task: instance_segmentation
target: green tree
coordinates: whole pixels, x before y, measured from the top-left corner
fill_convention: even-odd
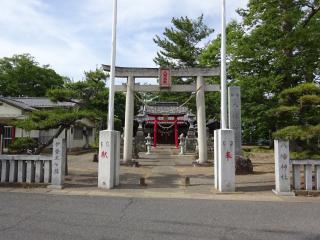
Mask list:
[[[220,67],[221,49],[221,34],[220,34],[209,43],[199,56],[199,63],[201,67]],[[233,49],[237,49],[237,41],[243,36],[244,32],[241,26],[235,21],[231,21],[228,25],[226,30],[227,34],[227,58],[228,64],[234,58],[233,53]],[[213,118],[220,119],[220,103],[221,99],[220,97],[220,93],[215,93],[211,94],[206,94],[206,111],[209,118]],[[220,84],[220,77],[214,77],[206,80],[206,82],[212,84]],[[227,76],[229,84],[235,85],[235,82],[229,72]]]
[[[59,108],[55,109],[47,110],[34,111],[28,115],[26,119],[22,120],[18,120],[12,124],[18,127],[29,131],[34,130],[42,130],[57,129],[56,133],[46,142],[39,145],[35,153],[36,154],[40,153],[48,146],[53,143],[53,139],[58,137],[64,130],[68,128],[72,125],[78,120],[85,118],[94,118],[94,114],[92,112],[81,109],[76,108],[64,109]]]
[[[244,136],[247,141],[250,137],[256,140],[260,138],[267,139],[276,128],[267,113],[268,110],[277,106],[280,93],[284,90],[298,85],[305,82],[319,82],[320,31],[319,33],[320,17],[319,12],[320,6],[318,0],[250,0],[246,9],[240,9],[238,12],[242,18],[240,23],[232,22],[228,28],[228,60],[229,64],[228,73],[229,80],[241,87],[242,92]],[[217,65],[219,39],[215,39],[202,54],[200,62],[209,65]]]
[[[36,153],[41,152],[44,148],[52,143],[53,139],[61,134],[64,129],[68,128],[79,120],[85,118],[89,118],[95,121],[100,130],[106,128],[108,103],[108,90],[105,85],[106,75],[101,68],[94,71],[85,72],[85,79],[78,82],[66,82],[64,86],[60,88],[51,89],[47,92],[47,96],[54,101],[61,101],[74,103],[74,107],[67,109],[62,109],[60,108],[48,110],[36,111],[32,112],[26,119],[15,122],[15,125],[27,130],[39,130],[58,129],[55,135],[45,143],[44,143],[38,148]],[[117,93],[115,96],[115,127],[116,125],[121,132],[121,126],[123,126],[124,118],[125,96],[121,93]]]
[[[172,18],[173,27],[165,28],[164,33],[163,32],[164,37],[162,38],[157,35],[155,36],[154,41],[161,49],[157,54],[157,55],[154,59],[155,63],[160,66],[169,66],[176,67],[174,66],[185,67],[193,67],[198,65],[198,56],[201,54],[202,48],[199,44],[210,35],[214,30],[205,25],[203,21],[203,14],[195,20],[189,19],[188,17]]]
[[[279,106],[269,111],[269,113],[275,121],[277,131],[273,134],[277,138],[283,138],[295,141],[296,145],[303,148],[305,150],[309,150],[313,152],[319,151],[320,127],[320,85],[309,83],[304,83],[292,88],[287,89],[280,93]]]
[[[15,55],[12,57],[5,57],[0,60],[0,95],[7,96],[27,96],[32,97],[45,96],[47,89],[58,87],[63,85],[65,78],[59,75],[52,69],[48,65],[40,66],[31,55],[27,54],[23,54],[21,55]]]

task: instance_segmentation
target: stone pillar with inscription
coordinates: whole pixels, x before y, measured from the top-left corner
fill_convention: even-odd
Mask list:
[[[230,129],[221,129],[217,130],[217,134],[216,138],[218,139],[217,146],[218,144],[218,152],[216,153],[218,158],[218,167],[217,165],[218,173],[217,171],[218,177],[217,181],[219,192],[235,192],[235,156],[234,131]]]
[[[273,191],[275,194],[280,195],[295,195],[291,192],[290,185],[290,165],[289,160],[290,162],[289,153],[289,141],[285,140],[274,140],[274,148],[275,154],[274,152],[275,162],[275,183],[276,187]]]
[[[116,131],[105,130],[100,132],[99,139],[99,147],[98,178],[98,188],[111,189],[115,186],[119,185],[120,153],[120,133]]]
[[[228,100],[229,106],[228,105],[229,122],[229,129],[233,129],[234,130],[235,138],[235,155],[240,157],[241,153],[242,142],[241,129],[241,98],[240,87],[236,86],[233,86],[228,88]]]
[[[47,186],[50,188],[56,188],[60,189],[63,188],[65,175],[65,170],[66,150],[66,143],[65,139],[59,138],[55,138],[53,142],[53,147],[52,164],[52,168],[51,185]]]

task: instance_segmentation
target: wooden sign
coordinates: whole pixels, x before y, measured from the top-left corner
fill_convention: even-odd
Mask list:
[[[171,86],[171,73],[170,68],[160,68],[159,71],[159,77],[160,87],[163,88],[170,88]]]

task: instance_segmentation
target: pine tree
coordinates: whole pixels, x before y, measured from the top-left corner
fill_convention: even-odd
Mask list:
[[[311,151],[312,152],[319,152],[320,148],[319,144],[320,136],[320,85],[309,83],[305,83],[285,90],[280,94],[279,106],[269,111],[269,113],[274,120],[278,130],[274,133],[274,137],[279,138],[293,140],[296,144],[294,145],[302,148],[302,149]]]
[[[202,49],[200,45],[201,41],[207,38],[214,30],[205,25],[203,21],[203,14],[195,20],[190,19],[187,17],[173,18],[172,21],[173,27],[165,28],[164,33],[163,32],[164,37],[162,38],[157,35],[155,36],[154,41],[160,48],[160,50],[154,60],[155,63],[160,66],[169,66],[176,67],[174,66],[185,67],[193,67],[198,65],[198,57],[201,53]]]

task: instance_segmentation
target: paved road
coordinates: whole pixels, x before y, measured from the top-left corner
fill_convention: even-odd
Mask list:
[[[110,197],[63,196],[16,193],[1,193],[0,195],[0,239],[8,240],[23,239],[44,239],[48,240],[55,239],[81,240],[130,239],[144,240],[157,239],[219,239],[223,240],[236,239],[243,239],[247,240],[254,239],[289,239],[320,240],[320,203],[256,202],[230,201],[180,200],[114,198]]]

